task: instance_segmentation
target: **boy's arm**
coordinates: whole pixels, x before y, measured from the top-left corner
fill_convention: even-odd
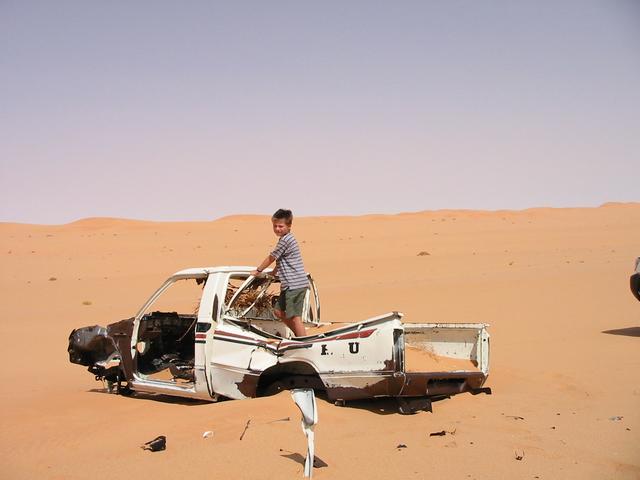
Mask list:
[[[276,258],[271,255],[268,255],[260,264],[255,270],[251,272],[251,275],[257,276],[258,275],[266,268],[273,263],[276,259]]]

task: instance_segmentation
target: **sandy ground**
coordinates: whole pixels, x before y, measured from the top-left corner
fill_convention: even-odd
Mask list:
[[[491,372],[488,383],[494,395],[461,395],[434,403],[432,411],[405,417],[396,413],[393,402],[363,402],[344,408],[319,400],[319,424],[316,429],[316,454],[329,465],[314,472],[315,478],[580,479],[640,479],[640,303],[630,294],[628,282],[636,255],[640,255],[640,204],[609,204],[595,209],[542,209],[491,212],[443,211],[385,216],[300,218],[293,224],[308,270],[314,274],[321,294],[324,321],[353,321],[393,310],[403,311],[407,322],[486,322],[491,324]],[[75,327],[107,323],[132,316],[151,292],[171,273],[185,267],[258,263],[275,242],[267,217],[239,216],[203,223],[160,223],[91,218],[62,226],[0,224],[2,321],[1,375],[0,474],[1,479],[228,478],[301,478],[305,444],[297,409],[286,392],[275,397],[210,404],[141,395],[128,398],[107,394],[83,367],[69,363],[66,351],[68,333]],[[166,452],[144,452],[138,446],[162,433],[169,438]],[[207,429],[215,432],[210,439],[201,438]],[[445,429],[445,436],[428,435]]]

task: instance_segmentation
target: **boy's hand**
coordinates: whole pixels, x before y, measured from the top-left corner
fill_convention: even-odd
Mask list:
[[[257,277],[262,275],[263,273],[264,272],[260,272],[256,269],[251,272],[251,276],[255,276]]]

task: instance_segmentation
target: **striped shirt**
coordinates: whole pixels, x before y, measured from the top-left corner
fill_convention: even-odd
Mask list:
[[[282,290],[289,289],[308,288],[308,281],[298,244],[293,234],[290,232],[281,237],[270,255],[276,259],[277,271],[280,278]]]

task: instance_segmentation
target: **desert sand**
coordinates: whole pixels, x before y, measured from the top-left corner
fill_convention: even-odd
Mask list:
[[[640,303],[631,295],[628,282],[635,258],[640,255],[640,204],[608,204],[598,208],[534,209],[519,211],[438,211],[393,215],[299,218],[293,224],[308,270],[314,274],[320,293],[324,321],[350,322],[394,310],[403,311],[407,322],[485,322],[491,325],[490,395],[460,395],[433,403],[433,411],[402,417],[390,401],[361,402],[342,408],[319,399],[319,423],[316,429],[316,455],[329,465],[315,470],[315,478],[350,479],[640,479]],[[301,478],[306,447],[298,411],[287,392],[268,398],[202,404],[167,397],[111,395],[81,366],[68,363],[67,337],[74,327],[109,323],[132,316],[159,284],[174,271],[194,266],[255,265],[275,242],[267,216],[233,216],[209,222],[160,223],[114,219],[87,219],[61,226],[0,224],[1,286],[2,305],[0,479],[233,478]],[[167,450],[154,454],[138,447],[158,435],[167,435]],[[202,433],[211,430],[214,435],[204,440]]]

